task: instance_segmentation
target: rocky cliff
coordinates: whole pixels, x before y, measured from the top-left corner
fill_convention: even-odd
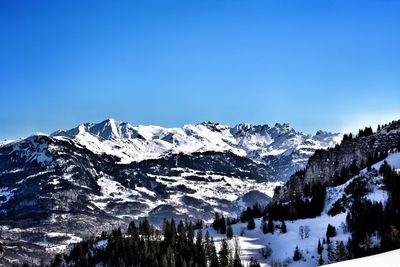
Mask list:
[[[374,158],[378,158],[383,154],[399,146],[400,130],[400,119],[384,126],[376,132],[368,136],[357,137],[344,140],[340,145],[324,150],[317,150],[309,159],[305,169],[296,173],[291,176],[285,186],[276,191],[274,198],[275,201],[287,201],[296,197],[301,196],[306,185],[312,185],[316,183],[320,183],[324,185],[332,185],[340,174],[341,170],[345,168],[350,168],[353,163],[359,168],[363,168],[367,166],[369,161]]]

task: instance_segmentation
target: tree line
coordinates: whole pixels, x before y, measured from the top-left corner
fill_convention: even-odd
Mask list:
[[[159,229],[150,224],[148,220],[145,219],[137,224],[133,222],[130,223],[126,232],[122,233],[121,228],[115,229],[110,232],[102,232],[101,236],[89,238],[76,244],[68,254],[64,255],[57,255],[48,266],[50,267],[73,266],[85,267],[102,265],[106,266],[175,267],[244,267],[240,257],[240,250],[237,238],[233,240],[234,246],[229,246],[227,239],[222,238],[219,251],[216,250],[215,243],[213,238],[206,230],[204,236],[202,230],[195,231],[196,225],[191,222],[185,221],[180,221],[177,225],[174,220],[164,220],[161,229]],[[250,267],[260,267],[259,263],[252,258],[247,266]],[[99,243],[105,244],[105,246],[99,248]]]

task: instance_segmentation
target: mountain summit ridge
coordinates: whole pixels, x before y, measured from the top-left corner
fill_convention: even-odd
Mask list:
[[[297,131],[287,123],[277,123],[272,127],[267,124],[261,125],[245,123],[239,123],[233,127],[215,122],[209,121],[196,124],[186,124],[181,127],[170,128],[152,125],[140,125],[134,126],[129,123],[110,118],[99,123],[85,123],[69,130],[59,130],[51,134],[51,136],[64,136],[73,139],[95,153],[104,153],[119,157],[121,163],[138,162],[142,160],[158,158],[166,154],[184,153],[188,154],[196,152],[215,151],[221,152],[227,151],[259,161],[271,155],[279,155],[294,150],[309,154],[317,149],[323,149],[334,145],[341,140],[343,134],[319,131],[316,135],[312,135]]]

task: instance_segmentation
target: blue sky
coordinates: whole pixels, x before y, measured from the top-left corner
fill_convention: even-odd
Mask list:
[[[400,117],[400,1],[389,0],[297,1],[280,0],[272,1],[204,0],[182,1],[22,1],[15,0],[0,2],[0,97],[1,101],[0,124],[0,139],[22,137],[37,132],[49,132],[61,128],[70,128],[82,122],[96,122],[111,117],[137,124],[156,124],[164,126],[176,126],[210,120],[232,125],[240,122],[261,123],[289,122],[297,129],[311,133],[319,129],[334,131],[349,131],[368,124],[373,125]]]

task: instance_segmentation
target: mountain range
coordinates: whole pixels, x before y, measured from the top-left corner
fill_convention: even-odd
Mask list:
[[[152,223],[158,224],[166,217],[210,220],[215,210],[237,215],[244,207],[257,203],[267,204],[270,200],[275,187],[284,183],[292,173],[305,167],[308,159],[316,150],[333,146],[341,140],[342,135],[319,131],[313,136],[296,131],[288,124],[262,125],[240,124],[233,127],[210,122],[184,126],[180,128],[165,128],[157,126],[133,126],[128,123],[109,119],[99,123],[86,123],[69,130],[59,130],[51,134],[37,134],[21,140],[3,142],[0,146],[0,210],[4,236],[19,243],[19,254],[28,253],[31,249],[25,244],[34,244],[44,249],[44,253],[64,250],[67,244],[99,231],[128,223],[133,219],[149,217]]]
[[[237,262],[250,266],[288,266],[295,267],[318,266],[363,257],[400,248],[400,218],[399,214],[400,192],[400,120],[379,126],[375,132],[370,126],[360,129],[357,135],[345,134],[340,142],[333,147],[315,150],[314,154],[308,158],[306,166],[292,174],[287,181],[266,181],[267,169],[262,165],[262,161],[240,156],[230,151],[214,151],[171,154],[155,159],[126,164],[118,163],[117,166],[125,166],[110,176],[114,181],[129,177],[133,168],[135,177],[143,176],[140,182],[152,180],[154,188],[142,186],[140,190],[147,188],[149,192],[155,192],[155,201],[165,201],[147,213],[151,221],[162,227],[152,228],[145,219],[134,220],[128,227],[88,238],[77,244],[63,257],[65,266],[107,266],[128,265],[134,262],[150,266],[196,266],[232,266],[243,266]],[[272,203],[261,191],[274,188]],[[187,221],[167,221],[171,213],[176,220],[189,218],[195,225]],[[396,266],[386,254],[379,258]],[[58,232],[48,232],[50,236],[61,237],[66,235]],[[213,221],[206,215],[218,211],[215,215]],[[167,183],[162,187],[157,183],[164,179]],[[127,198],[120,207],[126,207],[129,203]],[[112,184],[105,184],[104,188],[113,189]],[[266,206],[251,205],[256,201]],[[205,177],[200,169],[211,175]],[[101,166],[106,170],[106,163],[102,161]],[[113,192],[118,193],[123,188],[118,188]],[[255,185],[251,192],[248,185]],[[135,185],[140,180],[132,180]],[[207,255],[203,261],[201,255]],[[145,249],[153,245],[153,249]]]
[[[193,125],[185,125],[180,128],[165,128],[157,126],[133,126],[126,122],[120,122],[113,119],[108,119],[97,124],[87,123],[69,130],[61,130],[54,132],[52,136],[62,136],[70,138],[95,153],[100,154],[104,153],[118,157],[118,163],[136,162],[148,159],[153,159],[170,154],[202,152],[212,151],[217,152],[231,152],[239,156],[261,161],[267,161],[270,156],[293,155],[294,164],[301,165],[307,157],[317,149],[323,149],[334,145],[341,139],[341,135],[320,131],[313,136],[296,131],[288,123],[276,124],[272,127],[268,125],[261,125],[241,124],[231,127],[212,122],[205,122]]]

